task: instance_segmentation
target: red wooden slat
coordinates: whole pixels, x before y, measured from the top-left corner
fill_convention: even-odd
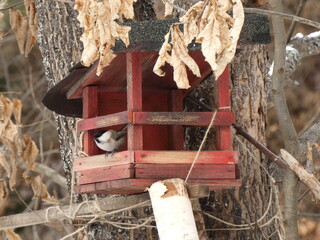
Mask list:
[[[132,163],[134,162],[134,152],[132,151],[123,151],[121,152],[116,152],[112,157],[110,153],[107,158],[106,156],[105,158],[105,154],[97,155],[89,157],[75,159],[73,167],[74,167],[74,171],[78,171],[91,169],[110,166],[114,166]]]
[[[142,59],[141,55],[138,51],[137,53],[127,53],[126,56],[127,85],[127,107],[128,111],[142,111]],[[143,130],[141,125],[129,124],[128,127],[128,150],[143,150],[143,134],[142,130]]]
[[[178,150],[183,150],[184,148],[184,130],[183,126],[176,125],[172,125],[171,127],[170,125],[170,135],[169,142],[171,146],[171,149]],[[183,105],[184,96],[183,92],[180,90],[172,90],[170,93],[170,107],[171,112],[183,112],[184,104]]]
[[[207,126],[210,122],[214,112],[133,112],[133,119],[134,123],[139,124],[153,124],[174,125],[198,126]],[[217,112],[213,126],[231,126],[232,123],[234,123],[234,114],[231,112]]]
[[[77,193],[94,193],[99,194],[97,193],[112,194],[129,194],[140,193],[145,192],[146,188],[150,186],[155,182],[159,181],[159,179],[123,179],[119,180],[114,180],[96,183],[78,185],[75,189]],[[192,179],[188,180],[188,185],[201,185],[210,186],[210,189],[223,189],[228,188],[237,187],[241,186],[241,180],[237,179],[220,179],[216,180],[196,179]]]
[[[180,165],[174,164],[136,164],[135,169],[135,178],[157,178],[161,179],[172,178],[182,178],[182,179],[186,177],[190,168],[190,164],[178,164]],[[195,164],[193,169],[190,175],[190,179],[236,179],[236,172],[235,165],[225,165],[203,164]]]
[[[192,163],[197,152],[195,151],[135,151],[135,163],[146,163],[169,164],[190,164]],[[196,164],[236,164],[238,163],[238,155],[236,151],[202,151],[199,155]]]
[[[131,113],[127,111],[123,111],[118,113],[106,115],[107,116],[103,116],[87,119],[85,119],[78,121],[77,126],[79,131],[95,129],[113,126],[117,125],[126,124],[132,121],[132,115]]]
[[[83,118],[89,118],[96,117],[98,114],[98,96],[97,87],[95,86],[88,86],[83,89]],[[83,140],[83,149],[88,155],[92,155],[98,152],[98,148],[95,143],[93,139],[93,135],[94,133],[90,131],[88,131],[84,133]]]
[[[134,175],[133,165],[131,164],[123,164],[125,165],[109,166],[96,168],[85,170],[77,171],[80,175],[78,179],[78,183],[81,184],[93,183],[98,182],[110,180],[120,179],[127,178],[132,178]]]
[[[219,111],[225,112],[229,112],[231,111],[230,107],[231,107],[230,97],[229,80],[229,71],[228,66],[227,66],[222,74],[218,79],[217,85],[218,89],[218,107]],[[232,140],[231,127],[230,127],[221,126],[216,129],[216,148],[219,150],[231,150],[232,148]]]

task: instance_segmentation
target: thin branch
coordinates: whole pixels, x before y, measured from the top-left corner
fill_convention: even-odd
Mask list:
[[[25,3],[22,1],[17,3],[16,3],[4,8],[0,8],[0,11],[3,11],[8,10],[19,5]]]
[[[244,12],[247,13],[252,13],[264,15],[269,16],[277,16],[286,19],[301,23],[307,25],[320,29],[320,23],[304,18],[289,14],[284,13],[277,11],[266,10],[262,9],[254,8],[244,8]]]
[[[286,42],[285,26],[284,25],[283,16],[277,14],[271,16],[274,35],[274,64],[272,76],[272,94],[276,112],[277,114],[280,130],[284,139],[285,148],[296,157],[301,153],[298,138],[286,102],[284,91],[285,70]],[[287,239],[298,240],[297,211],[298,207],[297,196],[299,184],[298,183],[298,179],[295,173],[290,170],[286,170],[284,181],[285,186],[284,190],[285,200],[285,219],[287,223],[285,231]],[[282,0],[270,0],[269,3],[271,9],[282,13]]]
[[[62,207],[56,206],[50,207],[46,209],[31,212],[12,215],[8,216],[0,217],[0,230],[12,229],[20,227],[33,226],[31,225],[41,224],[73,218],[90,216],[93,214],[97,216],[103,211],[113,214],[121,212],[126,210],[132,206],[143,207],[151,205],[148,193],[126,197],[103,198],[95,201],[89,201],[78,204],[75,204]]]
[[[289,29],[287,35],[287,42],[288,44],[290,40],[292,36],[292,35],[297,23],[296,21],[292,21]],[[300,16],[306,4],[306,2],[309,0],[300,0],[300,2],[295,15],[298,16]]]
[[[282,168],[286,169],[288,168],[288,164],[280,157],[275,154],[265,146],[261,143],[246,132],[241,126],[237,124],[233,124],[232,126],[236,129],[236,133],[242,136],[252,144],[256,147],[263,153],[272,160],[279,166]]]

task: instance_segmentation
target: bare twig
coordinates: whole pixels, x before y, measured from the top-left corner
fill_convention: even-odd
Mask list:
[[[52,222],[62,220],[79,216],[84,217],[87,215],[92,216],[92,214],[99,214],[103,211],[108,211],[110,215],[124,211],[132,206],[139,204],[139,207],[143,207],[151,205],[149,198],[149,196],[146,192],[145,194],[135,195],[127,197],[104,198],[94,201],[90,201],[79,204],[75,204],[62,207],[57,206],[37,211],[19,214],[8,216],[0,217],[0,230],[10,229]]]
[[[284,92],[285,66],[286,47],[285,30],[283,16],[277,14],[272,16],[272,23],[274,34],[274,64],[272,78],[272,93],[281,133],[282,133],[284,140],[285,148],[295,156],[298,156],[301,152],[297,135],[286,102]],[[298,189],[299,185],[297,176],[291,170],[287,170],[284,179],[285,210],[286,228],[286,238],[294,240],[298,240],[297,211],[298,207],[297,198]],[[279,12],[282,12],[282,0],[270,0],[269,2],[271,10]]]
[[[237,124],[233,124],[233,126],[236,130],[236,133],[242,136],[256,147],[263,153],[272,160],[279,166],[286,169],[288,166],[286,162],[280,157],[275,154],[265,146],[261,143],[246,132],[241,126]]]
[[[21,1],[17,3],[16,3],[4,8],[0,8],[0,11],[3,11],[8,10],[19,5],[24,3],[25,2]]]
[[[244,12],[247,13],[253,13],[270,16],[275,16],[290,20],[297,22],[314,27],[320,29],[320,23],[304,18],[289,14],[283,13],[280,11],[273,11],[255,8],[244,8]]]
[[[287,42],[288,44],[292,36],[294,30],[297,23],[296,21],[292,21],[292,22],[288,31],[287,38]],[[306,3],[309,0],[300,0],[300,2],[295,15],[298,16],[300,16],[304,8]]]

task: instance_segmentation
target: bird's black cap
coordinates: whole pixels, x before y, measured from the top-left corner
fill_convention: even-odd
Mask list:
[[[96,139],[103,135],[106,131],[107,130],[101,130],[103,131],[99,131],[94,134],[94,138]]]

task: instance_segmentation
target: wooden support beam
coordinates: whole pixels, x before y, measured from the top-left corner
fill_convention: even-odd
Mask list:
[[[144,164],[148,163],[159,164],[192,164],[192,163],[197,152],[195,151],[135,151],[135,163]],[[230,164],[230,165],[238,163],[238,155],[236,151],[202,151],[199,155],[197,160],[197,164]]]
[[[127,53],[126,56],[127,85],[127,111],[142,111],[142,60],[141,53],[137,52]],[[142,125],[139,125],[130,123],[128,126],[128,150],[143,150],[143,130]]]
[[[178,178],[182,178],[184,179],[187,175],[190,168],[190,164],[135,164],[135,177],[144,179],[145,178],[155,178],[159,179]],[[195,164],[193,169],[190,175],[190,179],[236,179],[236,165],[226,165],[204,164]]]
[[[152,124],[173,125],[197,126],[208,126],[213,116],[213,112],[133,112],[133,120],[135,124]],[[217,112],[215,120],[213,124],[215,126],[231,126],[235,121],[233,112]]]
[[[88,86],[83,89],[83,118],[85,119],[95,117],[98,115],[98,95],[97,86]],[[84,133],[83,140],[83,149],[88,155],[92,155],[98,152],[98,148],[95,143],[93,139],[93,137],[94,133],[92,131],[88,131]]]
[[[78,130],[80,131],[89,130],[107,127],[118,125],[125,124],[132,122],[132,112],[127,111],[123,111],[123,112],[116,113],[98,117],[91,118],[89,119],[85,119],[78,121],[77,126]]]
[[[218,111],[219,111],[217,115],[222,112],[231,112],[230,90],[229,87],[230,83],[229,82],[230,79],[229,74],[229,70],[228,66],[227,66],[222,74],[218,79],[217,82],[217,86],[218,102],[217,107]],[[231,126],[219,126],[216,130],[216,148],[219,150],[231,150],[232,148],[232,141]]]
[[[145,192],[147,187],[148,187],[153,183],[160,180],[155,178],[149,179],[125,179],[108,181],[96,183],[86,184],[80,185],[76,187],[77,193],[84,193],[99,194],[97,193],[106,194],[129,194],[140,193]],[[212,180],[204,179],[189,179],[188,182],[189,185],[202,185],[209,186],[210,190],[231,188],[236,187],[241,187],[241,179],[216,179]]]

